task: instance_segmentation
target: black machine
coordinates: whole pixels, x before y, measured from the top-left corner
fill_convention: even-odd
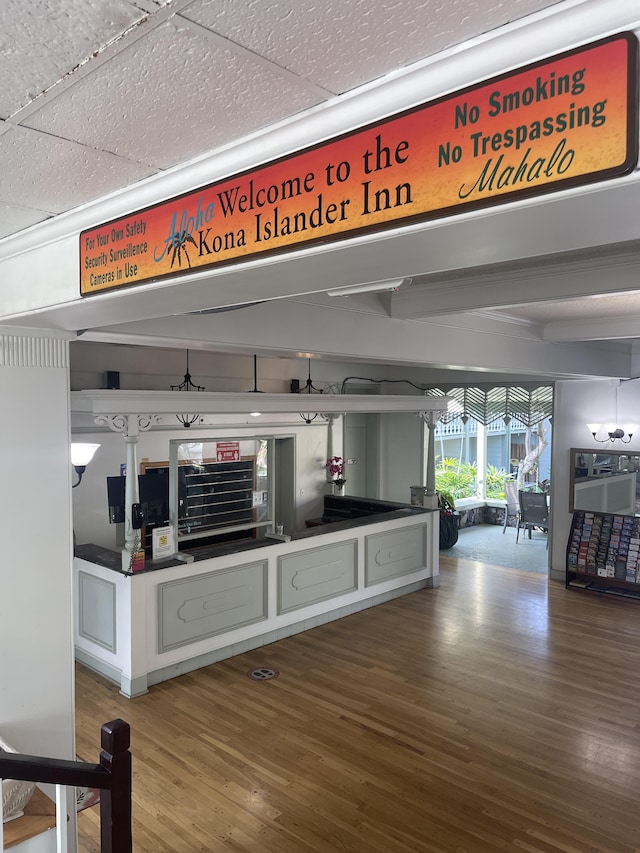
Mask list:
[[[138,528],[143,526],[161,526],[169,522],[169,477],[167,472],[152,470],[138,477],[139,491],[139,505],[134,505],[137,509],[132,513],[133,527]],[[107,488],[110,523],[123,523],[125,519],[125,476],[120,476],[107,477]]]

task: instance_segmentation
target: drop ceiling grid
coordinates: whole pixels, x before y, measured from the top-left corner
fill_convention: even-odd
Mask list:
[[[330,91],[339,94],[510,22],[554,5],[547,0],[460,0],[408,0],[402,3],[379,0],[335,0],[329,3],[319,3],[315,0],[276,0],[266,3],[257,3],[252,0],[200,0],[184,10],[182,15],[213,30]]]
[[[555,4],[552,0],[473,0],[408,0],[402,3],[365,0],[319,4],[314,0],[271,0],[259,4],[250,0],[115,0],[1,0],[0,5],[0,68],[4,85],[0,94],[0,207],[0,236],[7,236],[44,219],[136,183],[160,169],[170,168],[321,103],[329,91],[342,92],[513,20]],[[15,204],[15,217],[7,211]]]
[[[73,137],[88,146],[113,152],[121,157],[164,169],[278,121],[293,113],[315,105],[318,99],[296,83],[286,80],[247,53],[240,55],[223,41],[200,28],[180,26],[172,21],[158,27],[47,104],[27,120],[29,126],[60,137]]]
[[[94,150],[65,139],[34,132],[20,127],[15,127],[0,136],[0,163],[4,164],[0,183],[0,203],[50,213],[59,213],[82,204],[91,198],[98,198],[119,188],[123,181],[134,183],[152,174],[154,170],[140,164],[126,162],[109,153]]]
[[[47,212],[40,210],[34,210],[15,205],[8,205],[0,202],[0,238],[9,235],[17,230],[27,228],[45,220],[51,216],[51,212]]]
[[[22,0],[2,0],[0,12],[0,64],[3,84],[0,90],[0,116],[5,119],[27,104],[70,72],[100,48],[145,16],[134,4],[125,0],[109,0],[108,10],[103,0],[36,0],[27,4]]]

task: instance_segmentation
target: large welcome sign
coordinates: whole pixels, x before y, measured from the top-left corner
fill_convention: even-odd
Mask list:
[[[81,294],[86,295],[262,254],[422,220],[629,173],[638,161],[638,44],[633,34],[624,33],[509,73],[252,170],[81,233],[80,238]]]

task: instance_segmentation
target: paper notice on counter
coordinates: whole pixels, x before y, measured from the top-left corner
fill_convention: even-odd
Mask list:
[[[171,526],[160,527],[154,528],[152,532],[152,559],[155,560],[165,559],[171,556],[175,553],[174,533]]]

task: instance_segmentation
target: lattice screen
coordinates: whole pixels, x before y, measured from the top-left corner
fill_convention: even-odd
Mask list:
[[[552,415],[553,403],[553,387],[548,385],[538,386],[521,386],[504,386],[434,387],[426,391],[426,396],[446,396],[452,398],[457,405],[450,405],[450,411],[440,419],[446,424],[460,417],[470,417],[486,425],[501,418],[510,417],[515,418],[525,425],[531,427]]]

